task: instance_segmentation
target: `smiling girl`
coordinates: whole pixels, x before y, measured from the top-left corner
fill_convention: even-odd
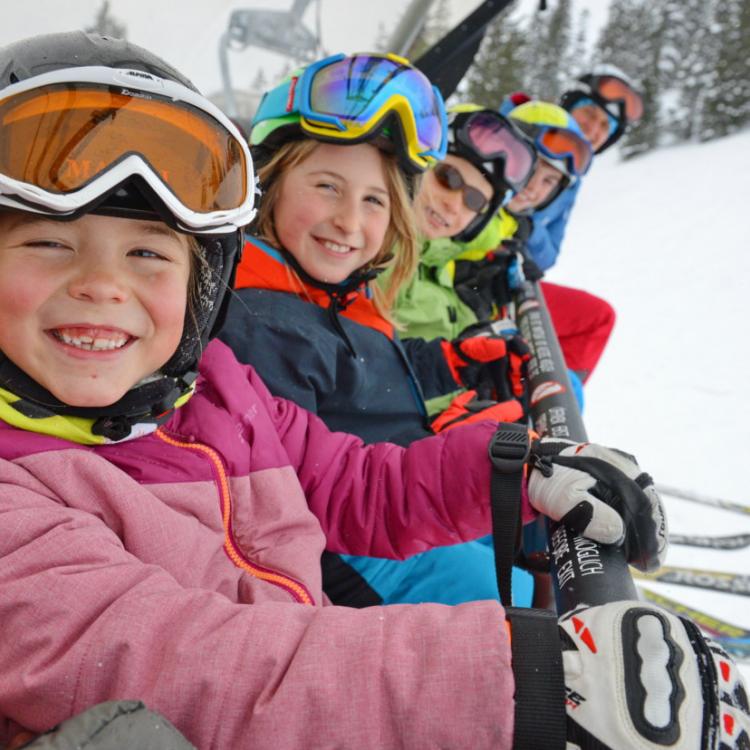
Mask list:
[[[403,445],[431,434],[422,397],[457,388],[438,342],[427,347],[416,341],[405,351],[390,319],[390,309],[398,287],[411,275],[416,261],[416,238],[408,182],[444,152],[445,129],[443,104],[425,77],[397,57],[363,55],[325,59],[267,93],[254,119],[251,140],[263,194],[259,214],[246,241],[226,325],[221,335],[241,361],[253,364],[275,392],[320,415],[331,429],[350,431],[368,441],[389,440]],[[346,81],[354,81],[363,100],[372,97],[361,117],[346,121],[339,135],[312,125],[303,113],[306,98],[326,112],[348,111],[341,92]],[[386,118],[377,110],[396,97],[409,103]],[[384,290],[371,282],[387,267],[391,273]],[[416,116],[420,96],[427,103],[425,112]]]
[[[220,335],[242,361],[254,365],[274,394],[288,398],[320,416],[331,429],[348,431],[369,442],[386,440],[404,445],[433,433],[427,421],[423,398],[456,391],[462,382],[447,360],[443,342],[412,339],[404,348],[389,317],[397,288],[411,275],[416,261],[417,238],[409,191],[415,175],[444,154],[446,136],[442,103],[425,77],[397,57],[364,55],[328,58],[266,94],[253,123],[251,138],[263,196],[252,236],[247,237],[226,324]],[[324,556],[324,587],[337,603],[355,606],[384,602],[439,601],[446,603],[497,596],[493,565],[467,565],[473,575],[456,576],[451,586],[438,574],[441,558],[452,576],[466,565],[466,550],[456,548],[429,552],[405,562],[347,559],[366,580],[344,567],[336,556]],[[307,85],[322,111],[352,114],[371,90],[374,97],[366,114],[392,100],[410,102],[408,111],[400,103],[395,117],[375,116],[369,133],[360,118],[341,118],[346,125],[337,139],[310,126],[303,112]],[[458,219],[462,229],[490,204],[494,193],[483,178],[485,194],[477,192],[482,205]],[[516,402],[473,417],[516,420],[521,412]],[[340,99],[342,90],[358,92],[355,104]],[[382,287],[372,282],[386,268],[389,276]],[[484,548],[476,551],[485,560],[492,552]],[[423,116],[420,101],[431,102]],[[403,138],[413,131],[416,144]]]
[[[415,199],[415,211],[420,237],[420,252],[417,272],[399,292],[394,313],[403,330],[404,339],[419,337],[429,341],[436,338],[455,339],[468,327],[477,323],[477,315],[470,305],[463,301],[454,288],[454,260],[477,245],[480,257],[497,246],[502,236],[510,236],[515,228],[507,216],[500,222],[498,211],[509,200],[524,189],[535,170],[536,160],[534,150],[514,124],[498,113],[469,103],[451,108],[447,159],[426,173]],[[443,410],[450,399],[443,397],[428,403],[429,413],[436,414]]]

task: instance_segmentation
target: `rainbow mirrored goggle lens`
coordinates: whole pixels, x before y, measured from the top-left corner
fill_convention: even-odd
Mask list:
[[[253,216],[252,175],[249,152],[239,138],[211,114],[189,103],[149,92],[147,97],[129,88],[96,82],[68,81],[48,84],[11,94],[12,86],[0,100],[0,176],[2,197],[15,196],[43,212],[69,214],[92,202],[131,175],[142,175],[183,229],[199,232],[228,231],[247,223]]]
[[[422,171],[445,156],[447,145],[447,124],[443,101],[439,92],[420,71],[410,66],[407,61],[394,55],[376,55],[362,54],[349,57],[338,55],[310,65],[298,78],[268,94],[261,104],[254,122],[299,112],[301,128],[307,133],[324,140],[356,142],[364,141],[381,133],[395,117],[403,148],[402,163],[412,171]],[[397,135],[391,128],[388,135],[392,138]]]
[[[565,160],[570,171],[576,176],[584,175],[590,167],[592,159],[592,151],[589,143],[571,131],[558,129],[553,127],[549,127],[542,130],[536,139],[536,144],[541,153],[553,159],[560,159]]]
[[[627,83],[618,77],[604,75],[592,77],[589,83],[593,92],[597,94],[604,100],[608,102],[624,102],[625,115],[630,122],[640,120],[643,115],[644,109],[642,96]]]
[[[535,164],[535,152],[526,139],[515,130],[502,115],[489,111],[483,111],[469,116],[459,132],[459,137],[482,158],[490,161],[503,159],[503,174],[505,181],[517,192],[525,186],[533,171]]]

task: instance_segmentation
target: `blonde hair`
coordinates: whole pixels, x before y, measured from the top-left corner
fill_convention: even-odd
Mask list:
[[[409,279],[415,271],[419,255],[419,243],[414,212],[406,181],[394,155],[381,151],[386,185],[390,201],[390,220],[382,246],[377,254],[365,269],[391,270],[383,288],[377,283],[369,283],[376,309],[387,321],[392,322],[391,311],[401,285]],[[310,138],[303,138],[285,143],[275,151],[270,158],[258,171],[262,194],[257,217],[251,228],[252,232],[261,239],[277,247],[281,246],[274,224],[274,210],[280,195],[283,176],[287,170],[294,168],[309,158],[320,143]]]

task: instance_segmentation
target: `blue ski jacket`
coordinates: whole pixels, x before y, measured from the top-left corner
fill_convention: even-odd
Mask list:
[[[533,259],[541,270],[547,270],[555,264],[558,257],[571,211],[576,200],[581,183],[579,178],[574,184],[562,192],[550,205],[539,211],[533,212],[533,230],[527,242],[527,246]],[[509,97],[505,97],[499,108],[500,113],[507,117],[516,105]]]
[[[527,243],[527,247],[533,259],[542,270],[546,270],[553,266],[556,262],[565,233],[568,221],[582,183],[580,179],[565,190],[551,203],[543,209],[532,213],[533,229]]]

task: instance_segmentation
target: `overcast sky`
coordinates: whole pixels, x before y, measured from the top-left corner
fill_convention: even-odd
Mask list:
[[[237,8],[264,8],[288,11],[293,0],[110,0],[110,9],[115,18],[126,24],[128,39],[162,56],[190,78],[204,93],[211,94],[221,88],[218,49],[219,41],[226,28],[231,11]],[[321,0],[322,42],[328,52],[352,52],[372,49],[381,22],[391,31],[408,4],[407,0]],[[102,0],[27,0],[22,3],[5,3],[0,33],[0,45],[36,34],[82,28],[92,23]],[[243,89],[255,79],[260,65],[268,78],[277,74],[283,66],[282,57],[257,49],[228,53],[233,86]],[[575,0],[577,7],[590,8],[592,29],[598,29],[604,20],[608,0]],[[481,0],[449,0],[454,25],[475,8]],[[307,8],[304,21],[311,29],[315,27],[316,1]],[[537,6],[539,0],[521,0],[521,8],[524,12]],[[557,0],[548,0],[548,6],[552,8]]]

